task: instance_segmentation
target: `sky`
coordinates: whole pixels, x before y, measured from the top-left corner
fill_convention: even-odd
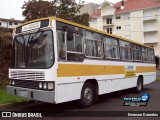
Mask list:
[[[9,18],[7,19],[13,18],[17,20],[23,20],[24,18],[22,15],[22,10],[21,8],[24,3],[24,1],[29,1],[27,0],[0,0],[0,18]],[[84,3],[88,3],[90,2],[100,4],[105,0],[82,0],[86,2]],[[121,1],[119,0],[106,0],[113,3],[115,3]],[[78,1],[80,0],[75,0]]]

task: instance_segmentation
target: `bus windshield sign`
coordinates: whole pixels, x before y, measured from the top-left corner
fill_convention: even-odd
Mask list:
[[[35,22],[30,24],[28,24],[24,26],[22,26],[22,32],[23,32],[31,30],[38,28],[40,28],[41,22],[40,24],[40,20],[39,22]]]

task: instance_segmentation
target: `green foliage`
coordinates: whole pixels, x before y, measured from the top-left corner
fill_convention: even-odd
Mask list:
[[[85,13],[81,15],[77,15],[74,20],[74,22],[87,26],[89,26],[89,23],[85,21],[89,21],[90,16],[89,15],[88,13]]]
[[[13,103],[14,103],[27,100],[28,99],[20,97],[8,95],[5,88],[2,89],[0,89],[0,104]]]
[[[11,63],[11,55],[12,43],[11,39],[12,41],[12,33],[10,32],[8,32],[8,30],[4,28],[1,28],[0,31],[0,86],[5,86],[7,84],[8,76],[8,70]]]
[[[160,80],[160,77],[157,77],[157,80]]]
[[[39,1],[35,0],[29,0],[27,3],[26,1],[22,7],[22,9],[24,9],[23,13],[22,13],[23,15],[27,21],[39,18],[46,17],[54,15],[56,11],[56,7],[55,5],[57,0],[52,1],[48,2],[50,1],[37,0]]]
[[[25,18],[27,21],[39,18],[50,17],[50,16],[54,16],[71,21],[88,26],[89,25],[88,20],[89,22],[89,14],[87,13],[81,15],[77,15],[80,11],[80,9],[83,5],[84,2],[79,1],[78,5],[75,1],[76,0],[55,0],[51,1],[35,0],[31,0],[29,1],[24,3],[22,9],[24,9],[23,13],[22,13]]]

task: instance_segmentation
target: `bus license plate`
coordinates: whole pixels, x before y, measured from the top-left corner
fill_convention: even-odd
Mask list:
[[[27,97],[27,91],[20,91],[20,96],[25,97]]]

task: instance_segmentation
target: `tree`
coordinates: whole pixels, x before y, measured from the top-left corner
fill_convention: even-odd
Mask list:
[[[12,42],[12,32],[9,32],[8,29],[4,28],[0,28],[0,87],[6,85],[8,81],[7,82],[8,78],[8,70],[11,64],[11,58]]]
[[[31,0],[27,2],[26,1],[22,8],[23,10],[24,8],[23,15],[27,21],[39,18],[54,16],[71,21],[81,24],[89,26],[88,25],[89,18],[89,14],[87,13],[80,15],[77,14],[80,12],[80,9],[83,5],[84,1],[80,2],[82,1],[80,0],[78,4],[74,1],[76,0],[57,0],[51,1],[35,0]]]
[[[89,21],[90,17],[88,13],[85,13],[81,15],[81,20],[82,21],[78,22],[84,25],[89,26],[89,23],[85,21]]]
[[[78,13],[79,12],[81,7],[83,6],[81,5],[76,3],[75,0],[59,0],[59,6],[57,8],[56,15],[57,17],[72,21],[74,21],[75,17],[76,17],[76,13]]]
[[[49,1],[37,0],[39,1],[35,0],[29,0],[28,2],[24,2],[24,6],[23,4],[22,9],[24,9],[24,12],[23,10],[22,15],[25,17],[26,21],[27,21],[39,18],[51,16],[55,15],[56,11],[56,6],[57,0],[50,1],[49,3]]]

